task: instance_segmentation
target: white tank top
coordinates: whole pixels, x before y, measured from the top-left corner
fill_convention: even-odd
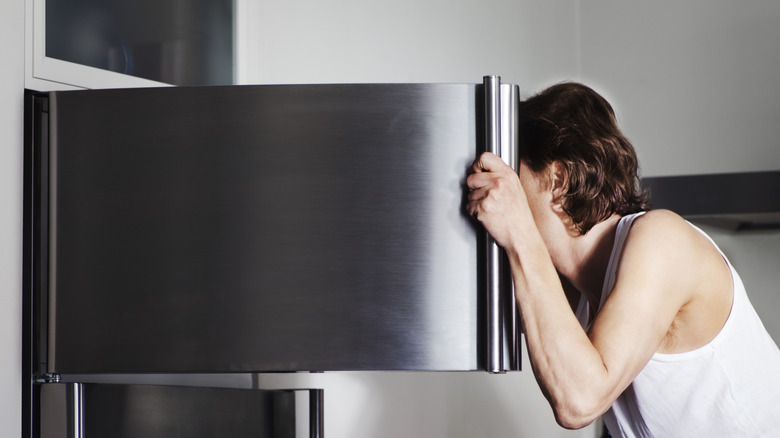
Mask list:
[[[603,416],[612,437],[780,437],[780,351],[765,329],[749,300],[742,281],[728,260],[723,256],[731,270],[734,295],[731,313],[718,335],[708,344],[695,350],[678,354],[654,354],[646,366]],[[617,227],[615,242],[606,273],[600,309],[614,286],[618,261],[630,227],[640,213],[622,217]],[[590,319],[588,301],[581,297],[576,314],[581,324],[587,331]]]

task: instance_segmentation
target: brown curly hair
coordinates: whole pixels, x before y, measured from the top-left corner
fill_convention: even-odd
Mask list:
[[[562,208],[571,218],[581,234],[585,234],[596,224],[606,219],[614,213],[625,215],[647,209],[648,199],[647,193],[641,190],[638,177],[638,162],[634,148],[618,128],[614,112],[611,106],[603,97],[587,86],[577,83],[567,82],[552,86],[521,103],[520,114],[520,157],[535,173],[545,169],[554,162],[560,162],[566,170]]]

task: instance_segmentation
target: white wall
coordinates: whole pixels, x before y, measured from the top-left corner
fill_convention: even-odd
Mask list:
[[[24,36],[24,3],[17,0],[1,0],[0,5],[0,41],[3,47],[0,71],[0,207],[0,285],[0,420],[0,435],[11,437],[21,436],[21,246],[22,186],[22,140]]]
[[[591,0],[581,2],[581,80],[597,86],[615,106],[624,131],[637,148],[644,176],[768,170],[780,170],[780,142],[777,135],[777,126],[780,116],[780,52],[777,47],[780,40],[780,2],[769,0],[742,2],[727,0],[708,0],[633,2],[617,0]]]
[[[572,77],[576,70],[575,43],[577,26],[575,0],[560,0],[540,2],[511,0],[459,1],[437,0],[399,0],[390,2],[374,0],[342,0],[330,3],[316,0],[263,1],[239,0],[239,24],[241,35],[239,42],[239,80],[244,83],[338,83],[361,82],[480,82],[483,75],[499,74],[505,82],[519,83],[523,89],[537,88],[550,81]]]
[[[486,74],[500,74],[504,82],[518,83],[522,90],[537,90],[548,84],[576,76],[577,8],[574,0],[538,2],[510,0],[456,1],[434,0],[398,0],[393,2],[356,0],[325,2],[314,0],[240,2],[239,79],[243,83],[460,82],[480,82]],[[325,388],[325,432],[327,436],[388,438],[403,437],[452,438],[465,437],[595,437],[596,428],[570,432],[558,426],[526,363],[527,371],[502,375],[479,373],[416,373],[364,372],[259,376],[260,388],[315,387]]]

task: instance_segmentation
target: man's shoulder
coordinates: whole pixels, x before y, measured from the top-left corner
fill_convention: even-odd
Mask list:
[[[681,243],[695,235],[695,229],[684,219],[676,213],[672,211],[659,209],[649,211],[635,219],[629,232],[629,236],[630,240],[647,240],[658,243],[667,239]]]
[[[636,218],[634,222],[636,224],[645,224],[645,226],[662,227],[671,227],[683,225],[687,223],[681,216],[671,210],[661,209],[654,210],[650,210]]]
[[[634,274],[645,274],[655,276],[662,275],[670,279],[679,276],[687,276],[691,271],[692,266],[709,245],[704,244],[706,238],[702,235],[684,219],[674,212],[667,210],[652,210],[636,218],[627,235],[621,256],[621,263],[630,267],[628,271]]]
[[[722,264],[722,259],[709,239],[679,215],[669,210],[652,210],[635,219],[627,236],[621,260],[629,268],[627,272],[641,276],[654,277],[657,281],[663,278],[679,289],[689,286],[693,289],[696,282],[701,281],[701,276],[709,271],[708,266]]]

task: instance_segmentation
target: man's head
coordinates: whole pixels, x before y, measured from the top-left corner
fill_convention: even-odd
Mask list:
[[[614,213],[623,215],[645,210],[648,196],[639,189],[637,173],[638,165],[634,148],[618,129],[613,109],[605,99],[589,87],[576,83],[563,83],[552,86],[522,103],[520,113],[520,158],[533,172],[541,172],[557,162],[564,173],[564,189],[560,202],[563,209],[583,235],[594,225],[606,219]]]

